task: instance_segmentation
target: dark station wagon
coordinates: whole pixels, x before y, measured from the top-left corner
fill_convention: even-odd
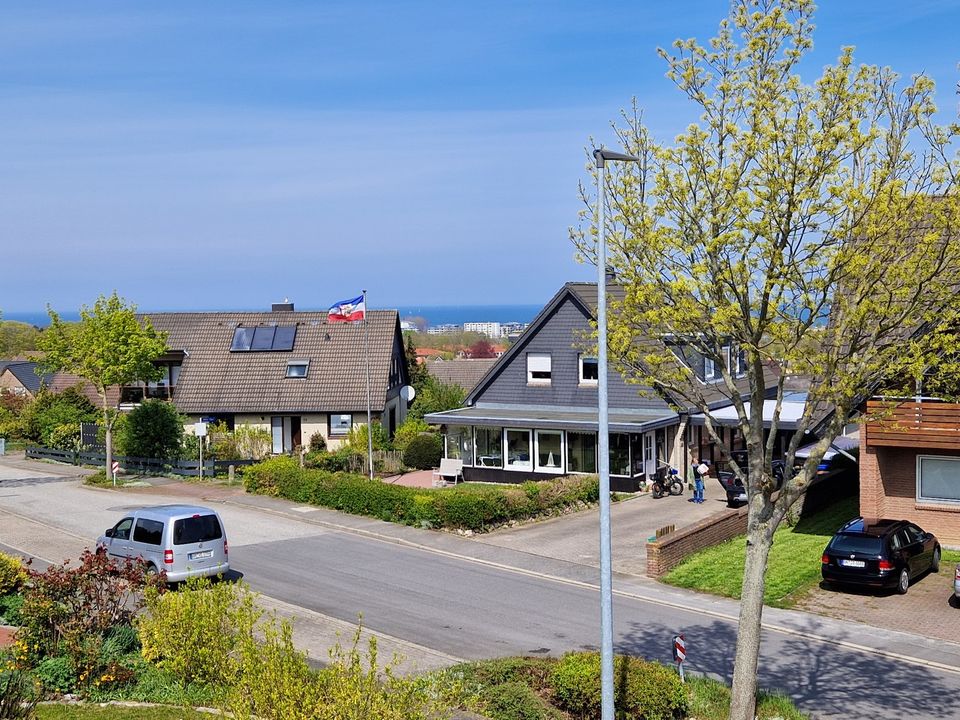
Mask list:
[[[936,537],[908,521],[887,519],[865,519],[861,517],[852,520],[839,529],[828,544],[822,556],[821,569],[823,579],[830,583],[895,589],[902,594],[907,593],[911,580],[927,572],[938,573],[942,549]]]

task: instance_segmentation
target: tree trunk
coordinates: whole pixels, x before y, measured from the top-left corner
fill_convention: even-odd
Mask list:
[[[730,720],[754,720],[757,688],[757,672],[761,634],[761,625],[766,571],[769,551],[772,544],[772,535],[768,523],[755,520],[756,516],[770,514],[764,512],[769,501],[759,491],[750,501],[746,552],[732,688],[730,714]]]
[[[112,475],[112,425],[109,418],[105,412],[105,466],[107,479],[111,479]]]

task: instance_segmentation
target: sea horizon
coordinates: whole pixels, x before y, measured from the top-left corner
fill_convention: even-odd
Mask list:
[[[494,305],[403,305],[386,309],[396,309],[402,320],[417,318],[423,318],[429,327],[449,324],[462,325],[467,322],[529,323],[543,307],[542,305],[526,304],[498,304]],[[50,324],[47,311],[4,312],[0,319],[25,323],[39,327],[46,327]],[[79,322],[80,316],[78,311],[57,312],[65,322]],[[225,310],[225,312],[261,312],[264,308]],[[209,310],[191,309],[170,312],[213,312]],[[297,308],[301,310],[317,312],[329,309],[325,308]],[[161,310],[139,310],[144,313],[159,312],[168,312]],[[382,309],[376,307],[370,309]]]

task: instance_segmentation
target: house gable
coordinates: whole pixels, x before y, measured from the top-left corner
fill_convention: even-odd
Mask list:
[[[504,354],[481,381],[467,399],[467,405],[534,405],[571,408],[595,408],[597,404],[597,385],[580,382],[580,358],[594,356],[590,311],[569,284],[564,286],[533,321],[514,346]],[[651,392],[640,396],[641,387],[627,383],[611,364],[608,375],[608,396],[611,409],[669,409],[668,403]],[[532,354],[550,355],[550,383],[528,382],[528,356]]]

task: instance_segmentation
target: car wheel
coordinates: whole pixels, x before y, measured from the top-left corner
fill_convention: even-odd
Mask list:
[[[898,578],[897,591],[900,594],[906,594],[909,588],[910,581],[909,574],[907,569],[902,569]]]
[[[933,554],[930,570],[935,574],[939,572],[940,566],[941,556],[941,552],[940,548],[935,548]]]

